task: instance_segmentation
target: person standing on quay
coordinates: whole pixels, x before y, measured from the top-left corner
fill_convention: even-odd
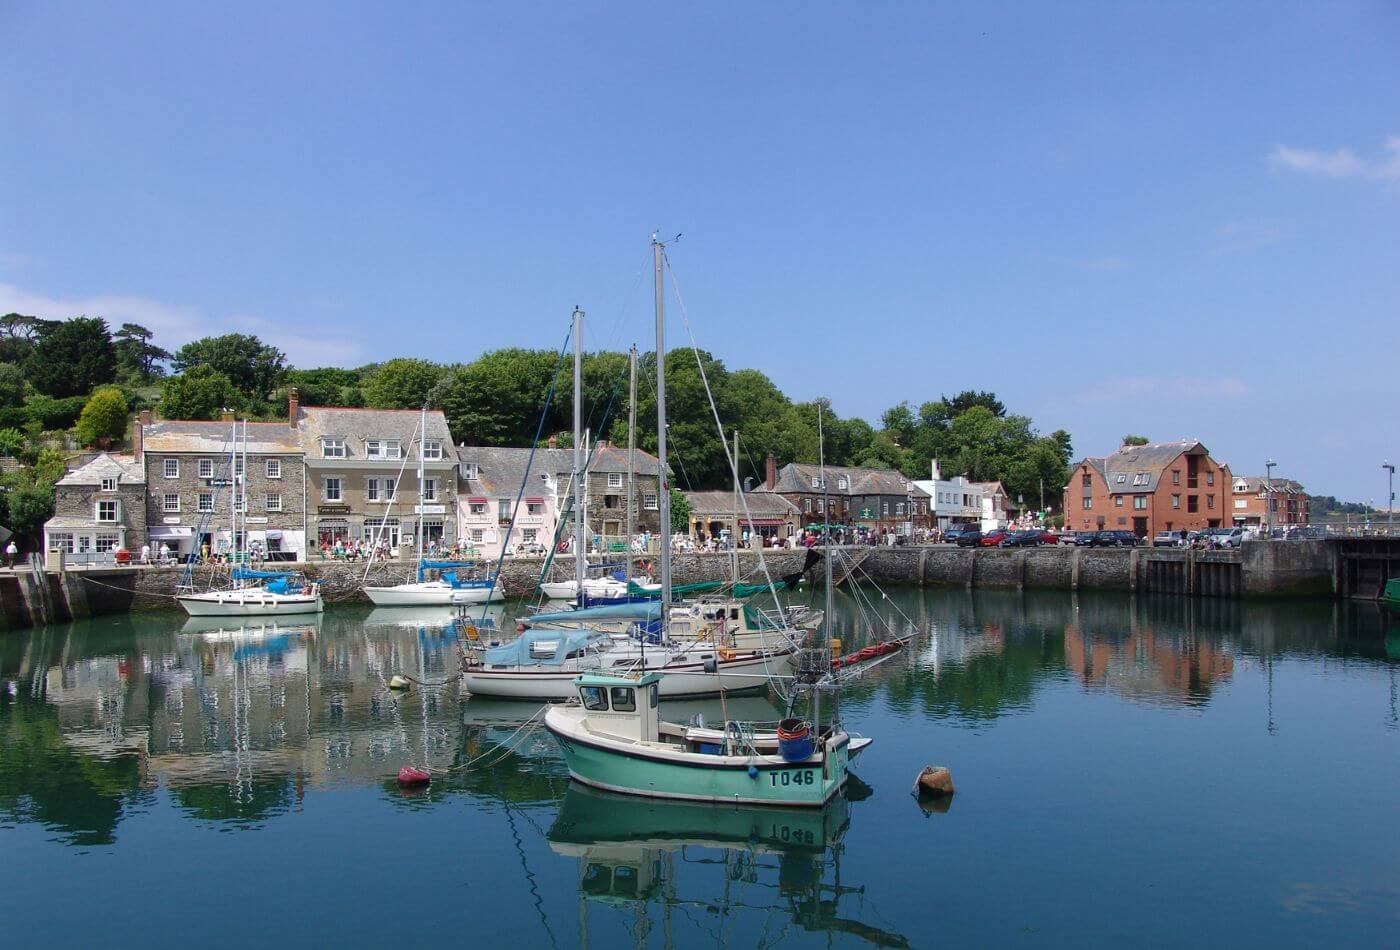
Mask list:
[[[5,552],[7,565],[10,569],[14,568],[15,562],[19,552],[15,542],[12,538],[6,545]]]

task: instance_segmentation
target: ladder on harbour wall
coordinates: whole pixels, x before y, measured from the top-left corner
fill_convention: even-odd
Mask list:
[[[846,549],[833,547],[831,550],[824,549],[823,556],[830,556],[831,551],[840,551],[844,561],[842,565],[844,569],[838,574],[833,574],[833,588],[838,588],[852,577],[854,573],[860,566],[873,552],[873,548],[862,548],[853,557]]]

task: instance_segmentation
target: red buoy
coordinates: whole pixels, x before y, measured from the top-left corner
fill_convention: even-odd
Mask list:
[[[405,766],[398,772],[398,781],[401,786],[420,786],[429,784],[431,776],[427,771],[411,766]]]

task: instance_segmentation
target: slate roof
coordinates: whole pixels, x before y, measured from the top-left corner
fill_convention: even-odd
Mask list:
[[[321,461],[320,439],[343,439],[346,443],[346,460],[364,460],[364,439],[399,440],[406,455],[417,432],[420,419],[420,409],[381,409],[338,407],[298,407],[298,430],[288,430],[298,433],[309,461]],[[444,458],[435,462],[456,462],[455,448],[445,416],[441,410],[430,410],[426,415],[426,429],[423,438],[440,441]],[[340,462],[345,460],[335,459],[327,462]]]
[[[745,494],[748,511],[753,517],[782,518],[799,512],[797,506],[780,495],[767,492],[751,491]],[[732,516],[735,505],[735,499],[732,491],[696,491],[684,493],[694,513],[704,515],[714,514]],[[739,516],[743,516],[742,505]]]
[[[463,463],[477,463],[478,478],[470,481],[463,479],[463,491],[495,496],[502,491],[512,495],[518,489],[525,474],[530,448],[512,447],[458,446],[457,456]],[[534,460],[529,469],[531,477],[527,495],[537,487],[543,490],[543,474],[553,475],[562,483],[566,483],[573,469],[573,449],[543,447],[536,450]],[[588,471],[592,474],[627,473],[627,452],[625,448],[608,445],[598,447],[589,463]],[[639,477],[655,478],[660,467],[656,457],[639,449],[635,452],[635,474]]]
[[[102,453],[78,468],[64,475],[56,484],[60,486],[100,486],[102,478],[117,477],[119,485],[126,484],[145,484],[144,467],[136,462],[133,456],[114,456]]]
[[[895,470],[837,466],[826,466],[827,493],[834,495],[881,495],[906,496],[912,481]],[[770,491],[778,493],[819,493],[822,489],[813,487],[812,479],[820,477],[822,469],[818,464],[788,463],[779,470],[775,487]],[[842,477],[846,478],[847,488],[840,488]],[[767,486],[760,486],[756,492],[768,492]]]
[[[1285,494],[1305,494],[1303,486],[1297,480],[1276,477],[1270,480],[1274,491]],[[1235,476],[1235,481],[1243,480],[1247,483],[1247,493],[1262,494],[1265,490],[1266,480],[1265,476]]]
[[[1197,440],[1148,444],[1140,446],[1124,446],[1111,455],[1099,458],[1086,458],[1081,462],[1091,465],[1106,481],[1110,494],[1129,494],[1155,491],[1167,467],[1184,454],[1209,455],[1207,448]]]
[[[156,420],[143,428],[143,450],[147,452],[166,453],[195,453],[216,455],[229,453],[234,446],[233,423],[226,421]],[[298,433],[285,422],[248,422],[247,427],[247,450],[249,454],[297,454],[303,451]],[[242,450],[243,424],[238,422],[237,445]]]

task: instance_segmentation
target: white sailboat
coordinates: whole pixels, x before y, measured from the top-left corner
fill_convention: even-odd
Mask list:
[[[297,572],[256,570],[236,565],[231,573],[231,586],[225,589],[177,594],[177,601],[189,615],[201,617],[257,617],[321,613],[324,608],[319,585]],[[247,514],[246,474],[247,468],[247,419],[243,423],[242,450],[242,473],[238,471],[238,423],[234,423],[229,469],[234,475],[231,486],[237,503],[232,505],[231,530],[232,560],[237,564],[247,552],[241,549],[240,540],[246,538]],[[240,529],[240,513],[244,518]]]
[[[423,490],[425,479],[425,464],[423,445],[426,438],[427,403],[421,409],[417,434],[418,470],[418,495],[416,536],[416,580],[385,586],[363,585],[364,592],[376,606],[391,607],[416,606],[446,606],[483,603],[504,599],[494,577],[487,581],[459,577],[457,571],[467,569],[468,565],[457,562],[429,562],[424,560],[424,513]],[[439,570],[439,577],[432,579],[426,578],[428,570]]]

